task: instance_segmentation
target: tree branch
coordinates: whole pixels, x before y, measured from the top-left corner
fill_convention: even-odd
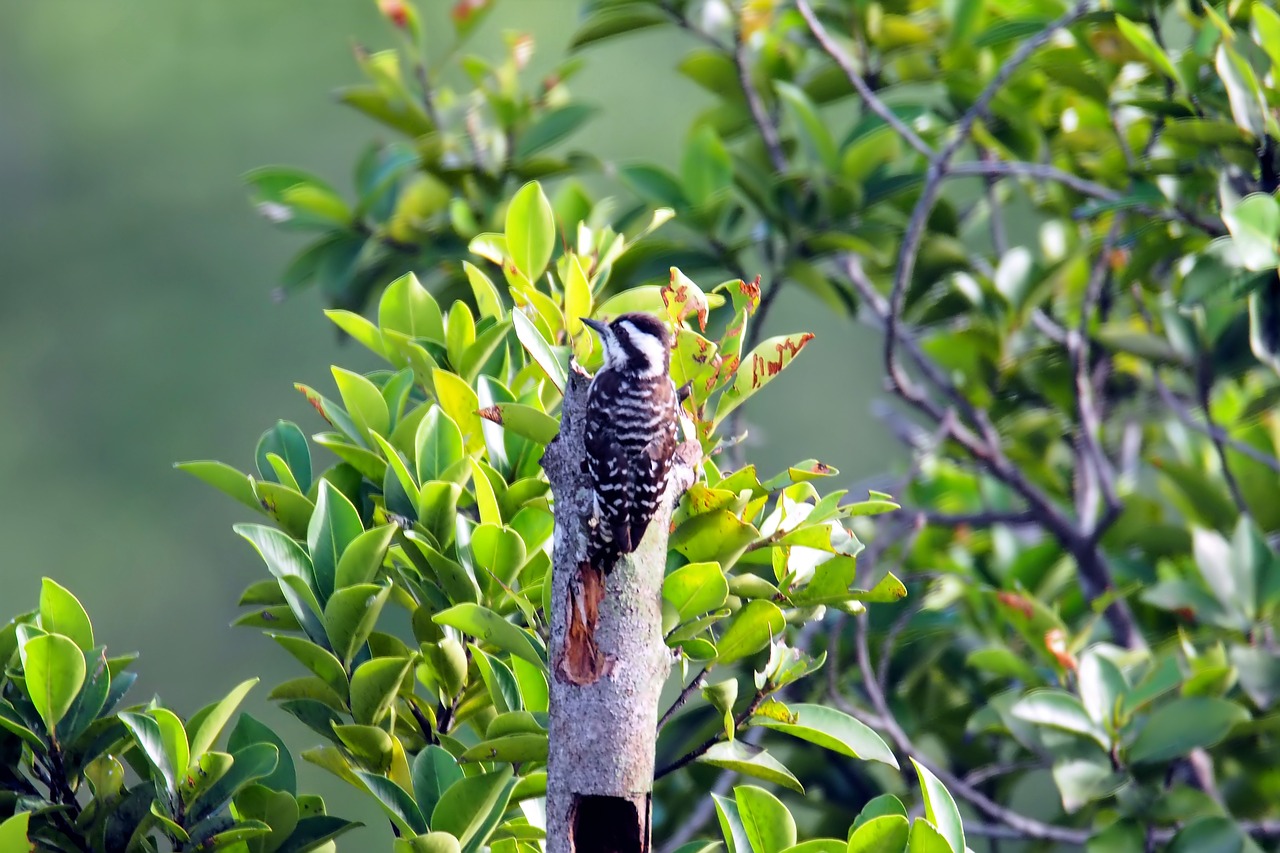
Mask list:
[[[813,36],[825,53],[836,63],[860,97],[870,110],[883,120],[914,149],[931,160],[934,155],[933,149],[881,100],[858,72],[849,57],[835,42],[814,13],[807,0],[797,0],[797,7]]]
[[[735,28],[732,56],[738,80],[754,123],[761,137],[771,164],[776,172],[780,174],[786,172],[788,166],[777,129],[765,108],[759,93],[751,81],[746,59],[746,46],[740,26]]]

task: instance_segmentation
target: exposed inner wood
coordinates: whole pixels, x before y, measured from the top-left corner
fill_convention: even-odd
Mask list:
[[[605,575],[584,561],[578,567],[574,581],[568,585],[568,622],[563,653],[556,675],[559,680],[581,686],[594,683],[608,673],[610,663],[599,649],[596,638],[600,604],[605,594]]]

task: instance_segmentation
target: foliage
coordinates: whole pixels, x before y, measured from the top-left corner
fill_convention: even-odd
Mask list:
[[[1276,802],[1277,603],[1280,599],[1276,376],[1280,363],[1280,143],[1280,18],[1268,2],[1190,0],[883,2],[587,0],[574,50],[640,30],[677,29],[694,39],[678,70],[717,99],[689,129],[679,170],[645,162],[617,167],[552,147],[588,115],[556,78],[543,97],[519,95],[520,39],[501,67],[466,58],[476,91],[450,92],[432,74],[379,71],[428,67],[416,42],[365,67],[391,105],[467,104],[480,134],[451,117],[406,126],[374,114],[406,138],[365,158],[405,169],[385,185],[360,180],[361,201],[327,220],[283,193],[316,180],[280,178],[266,211],[323,232],[290,272],[291,283],[319,276],[334,303],[355,308],[411,268],[442,298],[489,296],[467,269],[435,263],[465,244],[499,263],[519,291],[538,254],[480,237],[510,217],[501,200],[531,176],[559,180],[551,222],[589,221],[578,255],[596,252],[591,297],[623,283],[663,281],[672,264],[700,281],[763,273],[749,344],[780,293],[808,292],[830,310],[883,328],[888,389],[903,405],[887,419],[914,456],[906,471],[878,482],[908,505],[867,537],[861,577],[899,575],[916,594],[907,613],[858,615],[854,631],[833,631],[829,652],[857,665],[836,669],[826,692],[798,685],[786,699],[821,699],[885,732],[896,751],[931,769],[974,815],[1017,837],[1113,850],[1247,848],[1280,834]],[[810,541],[785,527],[790,505],[819,518],[828,507],[802,483],[808,464],[763,483],[714,429],[738,404],[720,371],[704,369],[688,345],[677,360],[682,378],[711,377],[714,386],[694,401],[701,440],[731,460],[707,475],[713,510],[682,518],[682,558],[734,569]],[[859,544],[804,579],[786,569],[734,575],[722,593],[714,571],[683,567],[669,577],[673,625],[685,658],[730,661],[777,622],[777,605],[828,605],[825,582],[843,596]],[[745,717],[726,681],[707,688],[708,712],[679,718],[686,743],[714,732],[703,762],[787,782],[773,761],[749,761],[752,745],[729,737],[769,705],[766,674]],[[837,803],[899,785],[895,777],[779,749],[808,787],[827,794],[805,821],[824,828],[848,824]],[[544,348],[570,340],[531,294],[522,340],[551,377],[565,364]],[[637,209],[670,207],[676,221],[610,258],[596,234],[636,230]],[[701,815],[686,793],[709,778],[696,772],[666,788],[667,820],[676,827]],[[780,524],[737,534],[742,511],[770,497]],[[394,492],[379,447],[354,443],[375,487]],[[315,248],[337,241],[369,263],[318,261]],[[587,174],[621,200],[615,217],[582,188]],[[414,37],[409,3],[383,4],[393,24]],[[526,418],[554,408],[544,386],[537,400],[512,399]],[[352,319],[344,329],[422,366]],[[396,221],[417,223],[407,245],[384,248]],[[291,496],[274,507],[302,525],[310,510]],[[728,334],[714,346],[722,365],[745,349]],[[730,622],[710,640],[700,620],[728,609]],[[1018,791],[1051,785],[1059,802],[1027,802]],[[727,294],[743,317],[756,297],[729,286]],[[814,655],[815,631],[793,638],[801,660]],[[461,4],[459,38],[485,2]],[[242,499],[273,487],[233,480]],[[571,268],[557,270],[567,309]]]
[[[843,521],[896,508],[885,494],[846,504],[844,489],[821,494],[813,484],[837,472],[811,459],[763,480],[751,466],[723,473],[714,461],[727,445],[715,427],[787,365],[813,336],[784,334],[744,351],[746,329],[759,302],[759,288],[736,279],[706,291],[673,267],[666,286],[623,290],[606,300],[600,294],[616,259],[671,214],[660,210],[640,235],[629,237],[583,222],[573,230],[578,239],[557,256],[552,208],[537,182],[530,182],[508,203],[504,232],[477,235],[470,248],[503,272],[506,297],[483,269],[463,261],[479,317],[461,300],[444,310],[412,273],[396,281],[381,294],[377,324],[342,309],[327,312],[338,326],[391,365],[365,376],[333,368],[340,404],[298,385],[331,428],[313,440],[339,457],[336,464],[314,477],[309,446],[298,427],[281,421],[258,444],[256,477],[211,461],[179,466],[265,514],[277,525],[239,525],[236,530],[259,551],[274,579],[252,584],[241,601],[253,609],[238,622],[267,629],[311,674],[276,687],[271,697],[328,742],[302,755],[377,799],[402,837],[449,833],[465,851],[508,839],[524,850],[541,834],[538,799],[546,786],[550,557],[553,517],[539,463],[544,445],[558,432],[558,407],[569,370],[599,366],[602,353],[581,319],[643,309],[664,316],[674,329],[673,381],[691,384],[683,429],[707,450],[698,483],[683,497],[673,517],[668,573],[663,589],[665,638],[682,665],[702,668],[690,691],[714,668],[759,660],[754,697],[735,713],[736,693],[710,698],[726,719],[716,735],[684,756],[676,766],[696,760],[799,789],[800,783],[770,752],[735,739],[738,729],[760,726],[851,756],[898,765],[880,737],[848,715],[817,706],[786,706],[772,697],[823,664],[787,644],[788,626],[820,618],[827,608],[861,613],[863,601],[896,601],[905,591],[890,572],[855,587],[855,557],[862,546]],[[708,312],[720,304],[733,310],[724,334],[716,341],[704,337]],[[384,607],[402,609],[409,632],[390,634]]]
[[[91,620],[74,594],[45,577],[37,609],[16,617],[0,630],[0,754],[0,850],[83,851],[227,850],[232,852],[333,850],[331,840],[357,824],[327,815],[320,797],[297,794],[292,759],[276,734],[244,712],[227,736],[225,752],[216,748],[222,734],[257,679],[248,680],[185,721],[157,700],[116,710],[137,677],[129,668],[138,655],[107,657],[104,645],[96,644]]]

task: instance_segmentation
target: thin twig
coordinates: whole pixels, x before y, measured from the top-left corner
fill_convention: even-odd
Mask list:
[[[704,684],[709,666],[702,669],[682,690],[673,703],[658,721],[657,727],[660,731],[670,720],[675,713],[685,704],[692,694]]]
[[[896,352],[908,287],[913,275],[928,217],[935,205],[952,159],[968,141],[977,118],[985,112],[996,94],[1019,67],[1057,32],[1069,25],[1086,12],[1089,5],[1088,0],[1080,0],[1065,14],[1019,46],[1001,66],[971,106],[961,115],[951,140],[930,162],[926,172],[925,184],[913,210],[898,254],[896,270],[890,293],[883,348],[886,367],[891,382],[897,387],[906,380],[897,359]]]
[[[864,687],[879,718],[880,727],[886,731],[900,752],[913,759],[938,777],[953,795],[961,797],[985,815],[1018,832],[1022,838],[1052,841],[1083,846],[1092,835],[1091,830],[1060,827],[1034,819],[998,804],[959,777],[932,762],[921,753],[890,713],[885,695],[880,691],[871,663],[867,643],[866,614],[855,618],[855,647]]]
[[[707,752],[710,748],[726,738],[724,730],[719,730],[716,734],[680,758],[668,765],[655,771],[654,777],[655,781],[681,768],[695,760]],[[736,717],[734,721],[735,730],[743,725],[755,712],[769,695],[763,691],[758,691],[747,708]]]
[[[870,110],[883,120],[915,150],[931,160],[934,155],[933,149],[880,99],[857,70],[845,52],[835,42],[814,13],[807,0],[797,0],[797,7],[813,36],[825,53],[836,63],[860,97]]]
[[[732,55],[737,77],[754,123],[760,135],[773,168],[780,175],[789,170],[777,128],[766,110],[759,94],[751,80],[746,58],[746,44],[742,36],[741,27],[736,27],[734,35],[734,48]]]

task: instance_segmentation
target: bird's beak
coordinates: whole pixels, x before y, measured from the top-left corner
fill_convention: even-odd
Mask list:
[[[582,318],[582,322],[593,330],[603,338],[608,330],[608,324],[602,321],[586,318]]]

